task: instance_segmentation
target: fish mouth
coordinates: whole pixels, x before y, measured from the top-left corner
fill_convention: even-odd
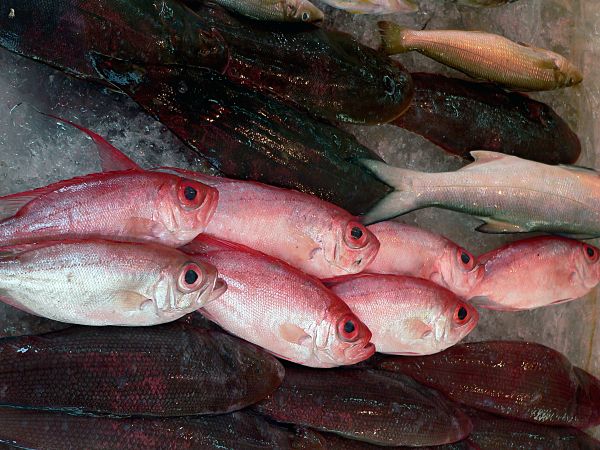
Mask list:
[[[348,348],[344,353],[348,360],[353,364],[363,361],[371,357],[375,353],[376,349],[374,344],[369,342],[365,346],[361,348],[353,347]]]

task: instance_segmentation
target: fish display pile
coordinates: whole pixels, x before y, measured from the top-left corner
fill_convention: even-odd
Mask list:
[[[8,0],[0,5],[0,47],[91,82],[153,117],[212,166],[211,175],[171,164],[157,167],[132,159],[98,133],[51,111],[36,111],[38,118],[90,139],[89,156],[100,161],[100,170],[85,167],[80,176],[0,197],[0,445],[36,449],[220,449],[373,449],[377,448],[522,449],[600,448],[586,430],[600,424],[600,380],[553,349],[534,342],[505,340],[462,343],[492,309],[508,314],[573,301],[591,292],[600,282],[600,249],[584,240],[600,236],[600,178],[597,171],[573,165],[583,150],[578,136],[552,108],[517,91],[550,91],[583,83],[582,71],[565,56],[489,33],[458,30],[411,30],[389,20],[377,22],[382,45],[376,50],[329,26],[332,7],[354,14],[412,14],[420,10],[413,0],[306,0],[24,1]],[[388,123],[417,133],[458,157],[475,159],[456,171],[431,173],[392,166],[356,138],[345,123],[375,126]],[[507,243],[478,256],[443,235],[390,219],[429,206],[466,213],[485,222],[476,229],[484,233],[547,233]],[[388,56],[415,50],[484,83],[409,71]],[[453,9],[497,7],[517,0],[457,0]]]

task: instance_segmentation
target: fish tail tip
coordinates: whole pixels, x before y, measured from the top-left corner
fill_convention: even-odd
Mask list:
[[[379,21],[377,23],[379,32],[381,39],[380,51],[386,54],[394,54],[408,52],[409,50],[405,43],[405,33],[410,30],[390,21]]]

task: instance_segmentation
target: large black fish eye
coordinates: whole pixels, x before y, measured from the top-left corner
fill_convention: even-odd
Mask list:
[[[308,21],[310,18],[310,14],[307,12],[303,12],[301,17],[302,21]]]
[[[471,259],[469,255],[463,252],[462,254],[461,252],[461,260],[464,264],[468,264],[469,263]]]
[[[354,332],[355,331],[355,327],[354,323],[350,320],[344,324],[344,331],[349,334]]]
[[[190,186],[186,186],[184,191],[184,195],[187,200],[192,201],[196,199],[198,193],[196,189]]]
[[[197,272],[192,269],[190,269],[186,272],[185,276],[185,280],[186,284],[191,285],[192,285],[197,281],[199,277],[197,273]]]
[[[595,256],[595,251],[592,247],[588,246],[586,249],[587,255],[591,258]]]
[[[351,231],[351,236],[355,239],[360,239],[363,235],[363,231],[358,227],[353,227]]]
[[[467,308],[461,307],[460,308],[457,314],[458,319],[462,321],[463,320],[467,317],[468,313],[466,309]]]

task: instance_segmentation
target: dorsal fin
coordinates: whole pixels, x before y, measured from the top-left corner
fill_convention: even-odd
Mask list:
[[[499,160],[512,157],[511,155],[507,155],[503,153],[496,152],[484,150],[475,150],[470,152],[470,154],[474,159],[475,163],[484,163],[496,160]]]
[[[238,243],[227,241],[205,234],[201,234],[190,243],[180,249],[189,254],[204,254],[219,251],[228,250],[239,251],[264,256],[261,252],[258,251]]]
[[[63,118],[47,113],[40,112],[41,114],[53,118],[62,123],[70,125],[88,135],[96,145],[101,163],[102,170],[105,172],[113,171],[136,170],[143,170],[142,168],[107,141],[103,137],[88,129]]]

